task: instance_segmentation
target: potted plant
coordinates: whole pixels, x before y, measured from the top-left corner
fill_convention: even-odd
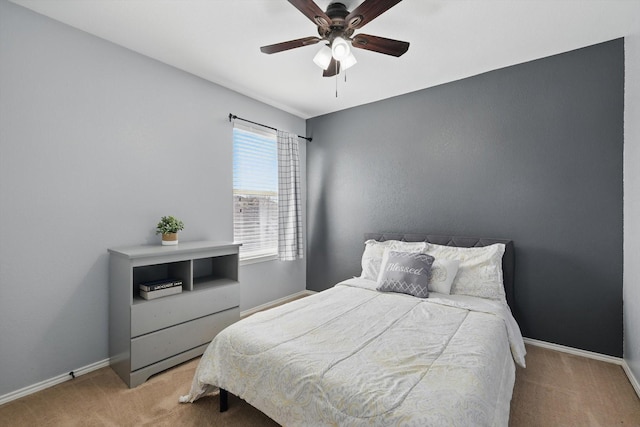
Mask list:
[[[162,245],[178,245],[178,232],[184,229],[184,223],[176,218],[172,216],[163,216],[157,225],[156,230],[156,234],[162,234]]]

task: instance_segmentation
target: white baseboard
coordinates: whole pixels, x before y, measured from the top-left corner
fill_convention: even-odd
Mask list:
[[[574,355],[611,363],[621,366],[639,398],[640,398],[640,383],[631,370],[626,361],[622,358],[611,356],[589,351],[574,348],[529,338],[524,338],[524,343],[531,345],[545,348]]]
[[[528,344],[561,352],[606,362],[621,365],[623,364],[623,359],[616,357],[594,352],[561,345],[538,340],[529,338],[523,338],[525,344]]]
[[[639,398],[640,398],[640,383],[631,370],[629,366],[625,360],[623,360],[622,366],[630,382]]]
[[[241,318],[243,318],[261,311],[280,305],[287,302],[304,296],[308,296],[317,292],[309,290],[305,290],[284,297],[252,308],[241,312],[240,314]]]
[[[98,369],[109,366],[109,359],[104,359],[104,360],[82,367],[73,371],[73,376],[69,373],[60,375],[49,379],[23,388],[7,394],[0,396],[0,405],[4,404],[17,399],[34,393],[54,386],[72,379],[79,376],[83,375]]]

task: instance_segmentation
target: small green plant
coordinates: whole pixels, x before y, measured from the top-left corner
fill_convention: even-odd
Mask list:
[[[163,216],[160,221],[157,225],[156,230],[156,234],[161,234],[176,233],[179,231],[184,229],[184,223],[172,216]]]

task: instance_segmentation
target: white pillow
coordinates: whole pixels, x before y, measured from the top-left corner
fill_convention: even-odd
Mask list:
[[[372,280],[377,280],[384,251],[385,248],[389,247],[391,241],[380,242],[373,240],[367,240],[365,243],[365,248],[363,253],[361,262],[362,268],[362,275],[359,277]]]
[[[451,288],[452,285],[459,268],[460,260],[436,259],[431,268],[431,277],[428,286],[428,291],[444,294],[450,294]]]
[[[362,273],[360,277],[362,278],[376,281],[378,278],[385,248],[388,248],[392,250],[404,252],[424,252],[428,245],[426,242],[407,242],[395,240],[389,240],[382,242],[370,239],[365,242],[365,248],[363,253],[361,262],[362,266]]]
[[[462,294],[506,302],[503,280],[502,259],[505,248],[505,244],[497,243],[490,246],[466,248],[429,244],[425,252],[438,260],[456,260],[460,262],[458,271],[451,287],[451,294]]]

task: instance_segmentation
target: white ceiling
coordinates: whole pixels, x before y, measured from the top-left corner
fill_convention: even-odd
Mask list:
[[[359,63],[347,71],[347,78],[322,78],[322,71],[311,60],[321,45],[308,46],[271,55],[260,53],[260,46],[318,34],[314,24],[285,0],[10,0],[18,4],[87,32],[304,118],[308,118],[414,91],[511,65],[606,41],[640,31],[640,0],[404,0],[356,32],[411,42],[409,52],[398,58],[354,48]],[[343,0],[349,10],[360,4],[360,0]],[[333,0],[317,0],[317,4],[324,10]]]

